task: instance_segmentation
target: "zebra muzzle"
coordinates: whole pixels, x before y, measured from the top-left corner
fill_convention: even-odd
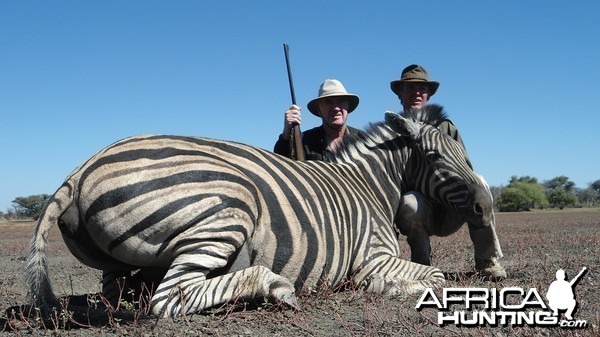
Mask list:
[[[493,203],[491,194],[487,190],[482,187],[477,186],[471,190],[470,197],[469,195],[471,205],[470,209],[472,214],[466,216],[472,224],[479,227],[486,227],[490,225],[492,221],[493,217]]]

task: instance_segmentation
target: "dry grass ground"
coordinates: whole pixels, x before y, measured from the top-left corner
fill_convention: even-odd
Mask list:
[[[38,322],[13,317],[26,302],[26,291],[22,277],[27,246],[33,231],[33,223],[0,223],[0,254],[3,272],[0,276],[0,303],[3,313],[0,317],[0,334],[33,335],[147,335],[168,336],[172,335],[249,336],[262,335],[285,336],[400,336],[408,335],[425,336],[467,335],[476,336],[600,336],[600,294],[598,290],[600,265],[600,209],[532,212],[524,213],[501,213],[497,215],[498,231],[505,257],[502,261],[509,274],[509,279],[496,284],[481,281],[472,273],[474,264],[471,245],[466,228],[447,238],[433,238],[434,264],[449,275],[448,287],[505,287],[536,288],[544,296],[558,269],[565,269],[568,278],[574,277],[584,266],[589,269],[575,288],[579,309],[574,315],[577,320],[587,320],[587,328],[579,330],[541,327],[507,326],[470,328],[451,325],[441,326],[437,324],[437,309],[414,310],[418,297],[388,299],[363,293],[352,287],[340,292],[324,289],[316,293],[303,295],[300,299],[302,310],[297,312],[270,305],[238,304],[201,314],[175,320],[165,319],[158,320],[145,316],[137,309],[126,310],[120,314],[87,308],[97,306],[100,276],[100,272],[82,265],[73,258],[64,245],[56,227],[51,234],[49,252],[50,271],[56,292],[69,302],[69,311],[62,313],[66,321],[56,321],[43,328]],[[404,243],[406,258],[408,252]]]

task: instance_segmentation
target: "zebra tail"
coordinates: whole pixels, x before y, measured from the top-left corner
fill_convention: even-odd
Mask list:
[[[31,301],[42,313],[46,318],[51,307],[59,308],[60,304],[59,300],[54,294],[48,272],[48,264],[46,252],[49,232],[53,225],[58,222],[59,218],[68,208],[73,203],[72,188],[68,182],[64,183],[47,203],[39,219],[29,246],[29,252],[25,269],[25,273],[26,283],[29,288],[29,297]]]

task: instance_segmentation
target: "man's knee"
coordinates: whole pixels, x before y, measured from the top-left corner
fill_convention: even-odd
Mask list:
[[[400,205],[397,213],[395,219],[396,224],[398,225],[402,234],[407,236],[411,231],[418,230],[422,230],[431,235],[431,230],[430,226],[431,220],[431,207],[423,195],[418,192],[410,191],[402,195]]]

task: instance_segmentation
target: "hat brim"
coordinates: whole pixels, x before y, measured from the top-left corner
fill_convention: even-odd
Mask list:
[[[429,96],[433,96],[437,91],[438,88],[441,82],[435,81],[411,80],[397,80],[391,82],[390,85],[391,90],[397,95],[400,96],[400,90],[402,86],[403,83],[410,83],[408,82],[417,83],[415,82],[427,83],[430,87],[430,91]]]
[[[355,110],[359,103],[359,97],[355,95],[351,94],[331,94],[333,95],[322,96],[314,99],[310,101],[307,105],[308,108],[311,113],[316,116],[321,117],[318,110],[318,101],[321,99],[328,97],[344,97],[348,98],[349,102],[348,113],[350,113]]]

